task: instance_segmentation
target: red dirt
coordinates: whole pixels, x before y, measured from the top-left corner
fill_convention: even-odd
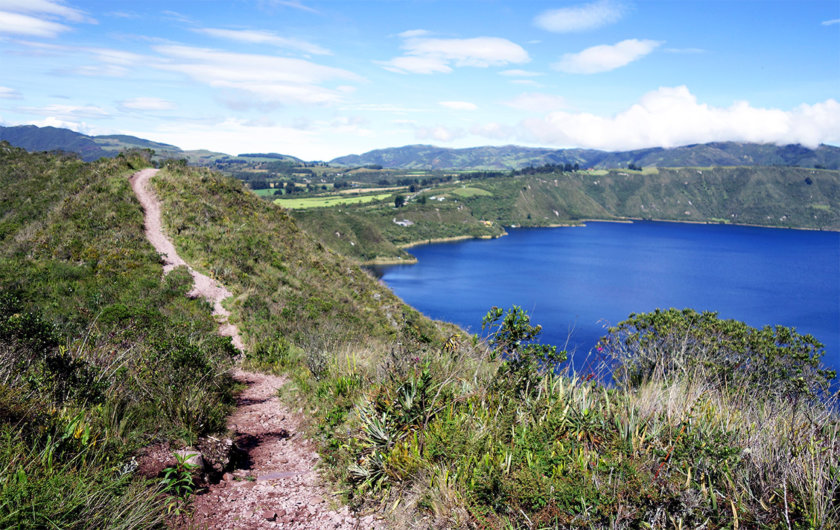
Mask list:
[[[302,435],[301,418],[284,407],[277,396],[277,391],[286,381],[280,377],[236,370],[233,376],[248,386],[238,398],[237,407],[227,423],[237,446],[247,455],[238,460],[238,468],[231,473],[226,473],[220,483],[210,485],[207,490],[193,497],[193,513],[189,516],[182,516],[171,523],[176,528],[242,529],[266,528],[309,529],[339,529],[378,528],[382,524],[372,516],[357,517],[345,506],[332,510],[325,499],[329,498],[314,469],[319,457],[314,446]],[[164,255],[164,274],[181,265],[187,266],[196,283],[189,296],[202,296],[214,305],[214,314],[220,323],[220,334],[230,336],[238,350],[245,351],[237,328],[228,322],[229,313],[220,303],[232,294],[216,281],[194,270],[179,257],[172,243],[161,230],[161,204],[148,185],[149,180],[158,172],[154,169],[145,169],[134,174],[129,180],[145,212],[146,235],[157,251]]]

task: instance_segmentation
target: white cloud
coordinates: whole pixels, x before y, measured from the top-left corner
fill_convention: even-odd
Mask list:
[[[29,124],[35,125],[39,127],[52,127],[69,129],[84,134],[93,134],[93,128],[89,125],[83,122],[60,119],[52,116],[41,120],[30,122]]]
[[[622,17],[625,9],[622,4],[608,0],[601,0],[595,2],[546,11],[538,15],[534,20],[535,25],[545,30],[559,33],[578,32],[594,29],[616,22]]]
[[[69,7],[58,1],[46,0],[0,0],[0,10],[9,11],[19,13],[32,13],[44,15],[51,17],[61,18],[76,22],[95,22],[82,11]]]
[[[825,143],[840,143],[840,103],[833,99],[811,105],[803,104],[789,111],[753,107],[746,101],[737,102],[726,108],[699,103],[685,86],[660,88],[643,96],[638,103],[613,116],[605,117],[586,113],[550,112],[542,118],[524,120],[520,125],[524,138],[544,144],[613,150],[625,150],[658,146],[667,147],[716,141],[737,141],[780,144],[799,143],[812,147]]]
[[[660,41],[648,40],[628,39],[612,45],[600,45],[588,48],[578,53],[568,53],[563,55],[560,61],[552,65],[555,69],[568,73],[589,74],[610,71],[628,64],[650,53],[662,43]]]
[[[282,104],[290,102],[316,104],[339,102],[347,91],[346,87],[330,88],[321,85],[334,80],[362,81],[361,77],[347,70],[320,65],[306,60],[265,55],[233,53],[218,50],[176,45],[160,45],[153,48],[165,58],[149,65],[159,69],[181,73],[197,81],[215,88],[245,92],[259,99],[255,103],[271,103]]]
[[[480,125],[475,125],[470,129],[470,133],[474,135],[497,140],[507,140],[513,137],[515,133],[515,129],[507,125],[506,125],[493,122]]]
[[[519,69],[512,69],[499,72],[500,75],[512,77],[535,77],[545,75],[540,72],[530,71]]]
[[[56,37],[61,33],[70,30],[68,26],[22,14],[0,11],[0,34],[22,35],[36,37],[52,38]]]
[[[567,107],[567,102],[563,97],[549,94],[539,93],[523,93],[512,100],[504,102],[504,104],[513,108],[526,111],[550,111],[560,109]]]
[[[304,11],[312,13],[318,13],[318,11],[310,7],[305,5],[298,0],[260,0],[260,4],[267,6],[278,6],[287,7]]]
[[[50,0],[0,0],[0,34],[19,35],[34,37],[54,38],[72,28],[59,22],[63,21],[97,23],[94,19],[90,18],[82,11],[66,6],[61,2]]]
[[[452,71],[445,61],[439,58],[427,57],[403,56],[394,58],[389,61],[380,63],[387,70],[398,73],[416,73],[420,74],[443,73],[448,73]]]
[[[216,28],[198,28],[193,30],[198,33],[206,34],[214,37],[255,44],[266,44],[282,48],[286,48],[298,50],[305,53],[316,55],[332,55],[330,51],[318,45],[302,40],[294,38],[283,37],[272,31],[258,30],[236,30]]]
[[[459,67],[466,66],[479,67],[502,66],[507,64],[527,62],[531,59],[522,47],[506,39],[494,37],[481,37],[462,39],[431,38],[411,36],[406,38],[402,46],[406,55],[380,63],[388,70],[403,73],[449,73],[453,66]],[[406,33],[415,34],[417,29]]]
[[[119,103],[119,107],[124,110],[151,111],[160,111],[171,110],[175,108],[175,104],[170,101],[164,99],[152,97],[137,97],[124,100]]]
[[[110,114],[104,109],[98,106],[90,105],[65,105],[53,104],[41,107],[21,107],[17,110],[32,114],[45,115],[54,118],[70,120],[87,119],[94,119],[109,118]]]
[[[398,36],[402,38],[409,38],[420,37],[425,36],[430,34],[430,32],[426,30],[422,29],[417,29],[413,30],[409,30],[399,33]]]
[[[822,22],[821,25],[828,26],[838,24],[840,24],[840,19],[830,19],[832,20],[827,20]]]
[[[18,91],[8,87],[0,86],[0,99],[20,99],[22,96]]]
[[[440,101],[438,105],[454,110],[458,110],[473,111],[478,109],[478,106],[474,103],[462,101]]]

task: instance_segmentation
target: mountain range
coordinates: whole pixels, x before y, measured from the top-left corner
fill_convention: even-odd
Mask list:
[[[731,142],[715,142],[670,148],[659,147],[627,151],[606,151],[574,148],[570,149],[537,148],[511,145],[464,148],[448,148],[429,145],[413,145],[374,150],[358,155],[341,156],[330,161],[330,165],[351,167],[370,166],[398,169],[509,170],[532,166],[576,164],[583,168],[610,169],[632,165],[644,167],[775,166],[790,166],[840,169],[840,147],[821,145],[814,149],[797,144],[783,145]],[[77,153],[85,161],[114,156],[124,149],[137,148],[154,150],[156,159],[179,158],[195,165],[211,165],[237,158],[245,161],[258,159],[281,160],[303,165],[303,161],[293,156],[270,153],[244,154],[237,156],[206,150],[183,150],[176,146],[127,135],[105,135],[91,136],[61,128],[24,125],[0,128],[0,139],[30,151],[48,151],[59,150]]]
[[[604,169],[626,167],[630,164],[642,167],[777,166],[817,167],[827,169],[840,169],[840,148],[823,144],[815,149],[796,144],[781,146],[766,144],[731,142],[716,142],[671,148],[651,148],[628,151],[605,151],[586,149],[558,149],[515,146],[491,146],[455,149],[424,145],[417,145],[375,150],[359,155],[351,155],[333,159],[330,163],[334,165],[354,166],[377,165],[389,168],[412,169],[473,169],[506,170],[550,164],[577,164],[583,168]]]

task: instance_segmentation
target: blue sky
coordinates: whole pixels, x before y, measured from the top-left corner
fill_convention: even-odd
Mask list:
[[[313,160],[421,142],[450,147],[514,144],[555,147],[581,147],[614,150],[732,140],[741,141],[840,145],[840,3],[836,0],[761,1],[745,0],[590,1],[430,0],[286,0],[184,1],[0,0],[0,125],[30,124],[62,126],[90,134],[127,133],[192,149],[204,148],[230,153],[274,151]]]

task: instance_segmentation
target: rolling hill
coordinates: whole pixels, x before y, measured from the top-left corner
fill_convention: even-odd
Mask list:
[[[588,149],[561,149],[515,146],[487,146],[457,149],[426,145],[412,145],[375,150],[359,155],[348,155],[333,159],[328,163],[335,166],[356,167],[374,165],[394,169],[511,170],[550,164],[577,164],[582,168],[606,169],[625,168],[630,164],[643,167],[776,166],[791,166],[824,169],[840,169],[840,147],[821,145],[815,149],[796,144],[782,146],[739,142],[716,142],[669,148],[658,147],[628,151],[604,151]],[[153,149],[157,160],[171,158],[186,159],[191,165],[212,166],[227,162],[244,163],[258,161],[279,161],[295,166],[303,165],[304,161],[293,156],[275,153],[249,153],[236,156],[207,150],[183,150],[176,146],[127,135],[111,135],[89,136],[63,128],[24,125],[0,128],[0,139],[30,151],[63,151],[77,153],[85,161],[114,156],[123,149]]]
[[[605,169],[627,167],[630,163],[637,166],[676,167],[740,166],[795,166],[834,169],[840,168],[840,148],[826,145],[813,149],[798,145],[779,146],[771,144],[762,144],[731,142],[717,142],[670,148],[654,148],[613,152],[584,149],[556,149],[513,146],[494,146],[454,149],[425,145],[414,145],[370,151],[361,155],[351,155],[333,159],[330,164],[348,166],[380,165],[387,168],[414,169],[487,169],[508,170],[548,164],[577,164],[583,168]]]

